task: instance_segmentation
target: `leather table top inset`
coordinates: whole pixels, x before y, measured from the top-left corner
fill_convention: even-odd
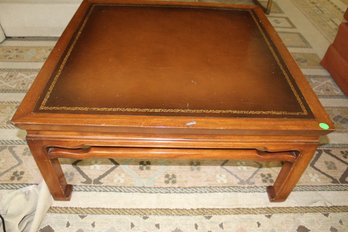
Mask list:
[[[110,114],[189,115],[223,117],[261,117],[314,118],[297,86],[255,15],[251,10],[161,6],[121,5],[93,5],[69,46],[47,85],[46,89],[36,107],[35,112]]]

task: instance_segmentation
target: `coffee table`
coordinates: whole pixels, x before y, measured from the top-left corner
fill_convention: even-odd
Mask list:
[[[89,158],[184,159],[220,159],[270,161],[283,161],[282,168],[273,186],[267,188],[270,201],[284,201],[297,183],[317,148],[320,137],[333,131],[333,125],[306,81],[298,67],[259,7],[210,3],[147,2],[110,0],[85,0],[81,5],[54,48],[14,116],[12,120],[15,125],[27,131],[27,142],[44,179],[55,200],[70,200],[72,186],[66,183],[58,158],[85,159]]]

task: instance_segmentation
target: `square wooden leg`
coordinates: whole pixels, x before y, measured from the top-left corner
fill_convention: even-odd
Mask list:
[[[312,158],[316,151],[317,145],[313,145],[307,147],[299,152],[295,162],[284,162],[283,166],[273,186],[268,186],[267,190],[270,201],[274,202],[278,202],[285,201],[293,189],[296,185]]]
[[[267,3],[266,7],[265,7],[261,4],[259,0],[253,0],[257,5],[261,6],[265,13],[268,14],[271,12],[272,5],[273,1],[272,0],[268,0]]]
[[[46,147],[44,145],[41,141],[36,141],[30,140],[27,141],[32,154],[43,177],[48,187],[50,192],[55,200],[67,201],[70,200],[72,191],[72,185],[68,185],[67,183],[59,161],[57,158],[53,159],[49,159],[47,155]]]

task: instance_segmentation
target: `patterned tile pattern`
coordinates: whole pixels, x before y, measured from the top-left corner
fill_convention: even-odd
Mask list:
[[[308,42],[300,33],[296,32],[278,32],[278,33],[285,45],[289,48],[311,48],[310,44]]]
[[[300,67],[300,68],[307,69],[322,69],[322,67],[320,64],[321,59],[320,59],[318,55],[314,53],[303,53],[293,52],[292,55],[295,60]]]
[[[27,146],[25,145],[14,145],[12,146],[0,146],[0,163],[1,167],[0,172],[0,183],[9,183],[13,184],[20,183],[40,183],[41,177],[37,169],[34,161]]]
[[[11,69],[0,69],[0,89],[1,93],[15,93],[19,92],[24,93],[27,91],[38,72],[38,70],[31,70]]]
[[[52,48],[52,47],[35,47],[13,46],[0,46],[0,62],[42,62],[46,60]]]
[[[348,109],[345,107],[327,107],[326,110],[330,117],[333,120],[334,124],[335,122],[336,130],[341,132],[344,131],[348,131]]]
[[[254,216],[240,214],[236,215],[212,215],[190,216],[148,216],[144,215],[130,216],[128,214],[119,216],[111,215],[102,215],[51,214],[50,218],[43,223],[40,232],[45,232],[58,231],[53,228],[58,228],[68,231],[105,231],[109,232],[128,231],[152,231],[181,232],[188,231],[192,232],[197,231],[212,231],[216,232],[231,231],[241,232],[254,231],[277,231],[281,228],[285,229],[281,231],[296,231],[300,232],[319,231],[345,231],[348,223],[348,218],[346,213],[325,214],[319,213],[311,213],[303,214],[299,213],[289,214],[279,214],[275,213],[271,214],[252,215]]]
[[[11,124],[10,120],[16,109],[18,105],[18,102],[0,102],[0,128],[7,128],[12,129],[15,127]]]
[[[316,155],[312,161],[310,165],[316,172],[317,177],[322,178],[326,177],[326,181],[325,179],[324,182],[330,181],[331,183],[340,184],[348,184],[348,154],[346,150],[332,149],[319,149]],[[322,177],[318,177],[322,175]]]
[[[343,18],[343,9],[341,9],[335,5],[333,0],[315,0],[311,1],[295,0],[291,0],[297,7],[300,11],[301,10],[307,17],[315,26],[329,41],[333,41],[337,32],[338,25],[339,25]]]
[[[311,85],[311,86],[317,95],[321,97],[331,97],[344,96],[343,92],[341,90],[330,76],[323,76],[309,75],[308,74],[307,79]]]
[[[281,28],[294,29],[295,27],[293,23],[292,23],[288,17],[280,16],[269,16],[268,18],[273,26],[277,28]]]

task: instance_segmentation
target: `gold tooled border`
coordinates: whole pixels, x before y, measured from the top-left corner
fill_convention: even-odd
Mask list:
[[[301,115],[308,115],[307,109],[306,108],[301,100],[300,96],[299,95],[291,81],[290,78],[287,73],[284,69],[283,65],[280,61],[271,44],[270,43],[269,39],[267,38],[258,21],[254,13],[255,12],[251,12],[252,18],[253,18],[267,45],[272,54],[281,70],[283,73],[292,91],[296,98],[296,99],[302,110]]]
[[[150,108],[126,108],[92,107],[83,107],[75,106],[77,107],[65,106],[45,106],[48,100],[68,59],[86,24],[92,12],[96,5],[104,5],[102,4],[93,4],[87,14],[72,43],[71,44],[47,92],[39,108],[40,111],[50,110],[53,111],[80,111],[111,112],[121,112],[144,113],[195,113],[218,114],[238,114],[261,115],[294,115],[299,116],[304,115],[308,115],[308,112],[295,88],[290,79],[290,78],[285,70],[269,40],[265,34],[258,21],[253,10],[247,10],[251,15],[264,39],[268,47],[280,68],[284,75],[296,99],[302,110],[302,112],[274,111],[256,111],[234,110],[192,109],[172,109]],[[245,9],[238,9],[241,10]]]

